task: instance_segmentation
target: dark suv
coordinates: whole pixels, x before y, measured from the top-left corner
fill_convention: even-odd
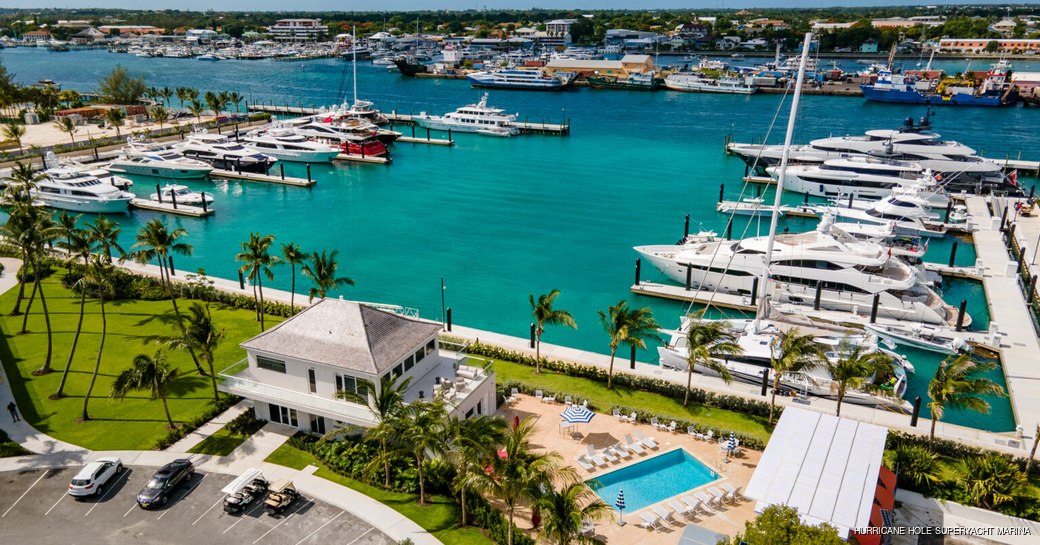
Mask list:
[[[168,502],[170,496],[176,489],[190,481],[194,473],[194,467],[191,461],[186,459],[177,459],[159,469],[152,478],[137,495],[137,502],[140,507],[146,509],[164,505]]]

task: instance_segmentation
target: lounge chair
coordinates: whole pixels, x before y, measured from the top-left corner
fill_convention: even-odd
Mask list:
[[[637,422],[638,418],[637,413],[633,411],[630,415],[629,414],[628,420],[633,423]]]
[[[642,521],[639,525],[644,528],[652,530],[659,526],[659,517],[651,513],[644,511],[638,513],[642,519]]]
[[[626,448],[635,453],[640,455],[645,454],[645,451],[639,443],[633,441],[631,434],[625,434],[625,444]]]
[[[694,437],[695,439],[699,439],[703,436],[698,432],[696,431],[695,426],[691,425],[687,427],[687,434],[690,436]]]
[[[677,424],[673,419],[666,428],[668,432],[672,432],[673,434],[676,430],[677,428]]]
[[[661,521],[671,524],[673,520],[669,511],[660,506],[655,506],[651,508],[651,511],[659,517]]]
[[[663,429],[663,426],[659,421],[657,417],[652,417],[650,422],[652,426],[656,429]]]
[[[715,499],[710,495],[704,491],[699,491],[694,494],[694,498],[695,497],[702,502],[702,505],[709,508],[715,506]]]
[[[684,518],[691,518],[694,514],[688,506],[684,505],[677,501],[673,500],[667,503],[673,510],[675,514]]]
[[[632,452],[627,449],[620,443],[608,448],[608,450],[620,459],[630,459],[632,456]]]
[[[710,512],[704,505],[702,501],[692,497],[688,495],[685,495],[680,498],[687,508],[690,513],[695,513],[699,511],[702,511],[707,514],[710,514]]]
[[[725,482],[720,485],[722,489],[726,491],[727,497],[735,503],[743,498],[742,491],[743,486],[737,487],[733,487],[733,485],[727,482]]]
[[[612,415],[616,418],[620,420],[624,420],[624,416],[621,414],[620,409],[616,408],[615,407],[612,411]]]
[[[581,467],[587,471],[591,472],[595,470],[595,464],[591,463],[586,460],[584,455],[580,455],[575,458],[575,462]]]
[[[704,435],[704,439],[709,442],[713,440],[714,436],[714,430],[710,430]]]
[[[584,408],[588,408],[588,401],[587,399],[582,401],[581,406]]]
[[[555,404],[556,400],[556,395],[554,394],[547,394],[542,400],[546,403]]]
[[[582,525],[580,530],[580,534],[584,535],[589,536],[593,535],[595,531],[595,523],[590,520],[583,520]]]
[[[614,461],[617,459],[609,459],[596,450],[592,445],[587,445],[586,459],[593,461],[598,465],[603,466],[607,466],[609,461]]]
[[[608,447],[604,449],[597,451],[608,463],[613,463],[618,461],[618,457],[613,454]]]
[[[722,506],[727,495],[728,494],[717,487],[711,487],[707,490],[713,497],[715,501],[716,505]]]
[[[658,445],[653,437],[645,437],[642,432],[637,430],[635,434],[636,439],[643,445],[651,449],[657,449]]]
[[[564,400],[564,404],[567,406],[573,405],[573,401],[572,396],[567,395],[569,396],[565,396]]]
[[[544,401],[544,394],[542,390],[539,389],[535,391],[535,398],[540,401]]]

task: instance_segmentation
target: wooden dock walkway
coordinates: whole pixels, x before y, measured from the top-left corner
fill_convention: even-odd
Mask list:
[[[363,163],[372,164],[378,164],[387,165],[391,163],[391,158],[384,156],[377,156],[342,153],[335,157],[335,161],[342,161]]]
[[[210,207],[203,207],[180,204],[175,204],[171,202],[159,202],[148,199],[140,198],[135,198],[130,201],[130,206],[135,209],[154,211],[183,216],[199,218],[207,217],[214,214],[214,210]]]
[[[273,183],[303,187],[309,187],[315,184],[317,180],[284,176],[284,171],[281,171],[281,175],[275,175],[234,171],[219,169],[214,169],[209,175],[214,178],[230,179],[246,181]]]

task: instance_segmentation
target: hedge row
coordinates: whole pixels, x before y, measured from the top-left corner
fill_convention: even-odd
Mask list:
[[[890,430],[886,441],[886,450],[894,450],[901,445],[910,444],[923,447],[941,456],[953,459],[962,459],[992,454],[1004,457],[1014,462],[1024,470],[1027,462],[1027,458],[1008,454],[941,438],[930,439],[926,436],[903,432]],[[1040,478],[1040,464],[1034,462],[1031,468],[1029,477]]]
[[[184,437],[208,422],[232,406],[241,401],[241,398],[236,396],[221,397],[221,398],[213,403],[207,411],[190,421],[177,427],[155,443],[154,450],[165,450]]]
[[[382,486],[384,480],[382,466],[373,471],[370,462],[378,457],[379,447],[356,436],[350,436],[335,442],[318,441],[315,437],[301,432],[289,439],[289,445],[311,453],[335,473],[378,487]],[[479,494],[467,494],[467,513],[468,523],[482,529],[487,537],[498,545],[507,545],[509,523],[506,517]],[[390,461],[391,473],[391,488],[397,492],[418,493],[418,477],[413,457],[393,454]],[[425,474],[427,493],[447,495],[458,501],[451,488],[455,475],[454,467],[435,460],[427,463]],[[535,545],[535,541],[517,528],[513,535],[513,545]]]

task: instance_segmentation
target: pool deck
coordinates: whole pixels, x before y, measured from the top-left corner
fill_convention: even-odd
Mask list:
[[[544,403],[531,396],[520,395],[518,402],[511,406],[503,405],[500,410],[508,419],[536,417],[535,432],[531,440],[533,448],[558,452],[565,463],[575,468],[582,479],[586,480],[679,448],[683,449],[720,475],[720,479],[691,490],[696,491],[727,482],[738,488],[748,484],[762,452],[745,449],[740,457],[734,457],[727,463],[718,443],[699,440],[684,433],[673,433],[653,429],[650,425],[621,422],[613,415],[598,413],[589,424],[578,424],[572,432],[564,433],[560,426],[560,415],[566,407],[563,402]],[[746,500],[728,504],[711,515],[700,514],[695,518],[683,519],[673,514],[671,522],[652,531],[639,526],[639,511],[646,511],[655,505],[660,505],[667,511],[672,511],[666,504],[675,497],[636,511],[626,510],[624,516],[625,526],[619,526],[615,520],[604,519],[596,523],[595,536],[614,545],[632,545],[639,544],[670,545],[677,544],[686,524],[696,524],[730,536],[743,529],[745,521],[754,518],[754,501]],[[599,449],[624,441],[626,434],[634,434],[637,430],[657,441],[658,448],[590,471],[580,468],[574,461],[577,456],[585,454],[589,444]],[[518,511],[518,527],[530,533],[530,511],[525,508]]]

